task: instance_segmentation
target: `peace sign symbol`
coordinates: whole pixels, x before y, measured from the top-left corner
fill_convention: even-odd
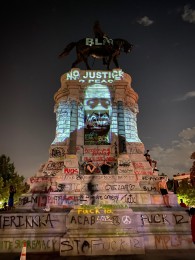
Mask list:
[[[123,216],[122,218],[122,222],[125,224],[130,224],[131,222],[131,218],[128,216]]]

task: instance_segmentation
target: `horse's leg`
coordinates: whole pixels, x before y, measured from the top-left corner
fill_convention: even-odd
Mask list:
[[[108,71],[110,68],[110,64],[113,58],[112,55],[110,55],[107,61],[107,67]]]
[[[107,68],[109,71],[110,64],[113,59],[114,65],[115,63],[116,68],[119,68],[118,62],[116,58],[120,53],[117,49],[116,51],[109,56],[107,63]]]
[[[84,61],[88,70],[92,70],[91,69],[88,63],[88,59],[86,59],[88,58],[84,59]]]
[[[82,58],[85,63],[88,70],[90,70],[91,69],[88,63],[88,58],[86,56],[82,55]]]
[[[118,67],[119,69],[118,59],[117,61],[117,56],[114,56],[113,61],[117,69]]]
[[[91,70],[89,69],[91,69],[86,58],[84,59],[78,58],[74,61],[76,62],[73,62],[71,68],[75,68],[77,64],[78,64],[83,61],[85,62],[87,69]]]
[[[81,60],[77,58],[75,61],[74,63],[73,61],[71,68],[76,68],[76,65],[81,62]]]
[[[103,59],[103,65],[107,65],[107,61],[105,56]]]
[[[83,57],[79,54],[81,53],[77,53],[77,59],[75,61],[74,63],[73,61],[72,68],[76,67],[76,65],[83,61]]]

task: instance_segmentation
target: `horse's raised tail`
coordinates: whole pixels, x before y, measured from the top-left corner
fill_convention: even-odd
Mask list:
[[[73,48],[75,47],[76,43],[77,42],[71,42],[71,43],[67,45],[63,52],[59,55],[59,58],[61,58],[68,55]]]

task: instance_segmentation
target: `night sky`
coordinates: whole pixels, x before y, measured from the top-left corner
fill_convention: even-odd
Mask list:
[[[34,175],[41,164],[47,161],[49,148],[55,136],[56,119],[55,117],[53,96],[60,86],[60,76],[71,69],[71,65],[76,57],[75,49],[66,57],[58,60],[58,55],[62,52],[65,46],[73,41],[77,41],[85,37],[93,37],[93,24],[95,20],[100,20],[101,28],[112,38],[124,38],[135,46],[130,54],[120,54],[119,63],[121,69],[132,76],[132,86],[139,96],[138,133],[147,150],[149,148],[152,159],[157,160],[159,171],[169,175],[185,172],[189,170],[193,162],[190,158],[191,153],[195,151],[195,2],[191,0],[187,1],[168,1],[164,0],[154,1],[125,0],[115,1],[97,0],[69,1],[54,0],[24,1],[8,1],[1,2],[0,81],[1,90],[0,99],[0,154],[5,154],[10,157],[15,166],[18,173],[27,177]],[[100,61],[91,59],[90,63],[93,69],[105,69]],[[78,68],[85,69],[84,64],[80,64]]]

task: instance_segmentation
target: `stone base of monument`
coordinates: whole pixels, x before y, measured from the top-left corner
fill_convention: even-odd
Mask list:
[[[38,209],[33,212],[23,209],[23,211],[16,209],[13,211],[2,212],[0,215],[0,247],[1,253],[20,253],[25,240],[27,244],[27,253],[43,253],[58,254],[62,256],[87,256],[120,255],[127,255],[146,254],[148,251],[165,250],[166,253],[176,249],[185,252],[194,248],[192,240],[188,213],[183,209],[176,207],[169,209],[163,206],[159,207],[152,207],[148,205],[133,206],[129,209],[124,205],[119,206],[113,205],[78,205],[71,209],[57,209],[52,208],[50,212],[45,212]]]
[[[125,155],[118,158],[118,164],[119,170],[128,170],[129,174],[120,174],[106,175],[96,174],[92,181],[93,189],[93,194],[89,193],[88,184],[92,179],[92,175],[64,175],[64,179],[60,179],[60,187],[63,187],[63,192],[57,191],[27,193],[21,196],[19,204],[15,211],[0,214],[0,228],[4,231],[0,235],[0,247],[3,252],[16,252],[20,251],[24,241],[27,241],[27,252],[36,253],[58,253],[61,257],[82,256],[91,256],[144,255],[149,251],[162,250],[171,251],[177,249],[186,251],[194,248],[191,237],[191,233],[188,213],[178,205],[176,194],[169,192],[169,197],[172,208],[165,208],[162,197],[157,188],[160,176],[154,175],[131,174],[131,165],[128,164],[129,158]],[[53,183],[58,180],[57,177],[35,177],[30,180],[36,183],[36,185],[45,183],[49,186],[54,187]],[[141,165],[134,162],[134,165],[138,170]]]

